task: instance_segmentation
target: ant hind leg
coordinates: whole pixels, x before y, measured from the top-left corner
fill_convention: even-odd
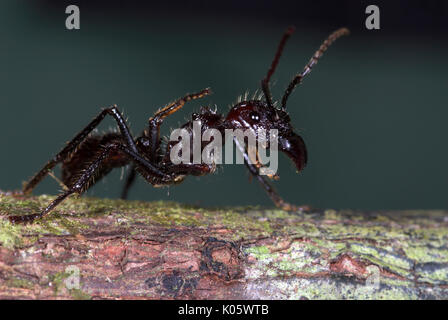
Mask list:
[[[61,194],[46,207],[45,209],[38,213],[29,215],[17,216],[8,216],[9,220],[13,223],[29,223],[46,215],[69,196],[75,193],[82,194],[87,189],[95,174],[100,168],[103,162],[108,159],[111,152],[117,151],[121,151],[125,157],[129,158],[134,164],[149,174],[161,180],[167,181],[171,180],[171,176],[164,173],[150,163],[136,152],[135,152],[127,146],[122,144],[110,144],[105,146],[103,151],[87,169],[83,170],[81,175],[77,179],[70,187],[69,189]]]
[[[79,133],[55,156],[36,174],[27,182],[23,185],[23,193],[26,194],[30,193],[43,178],[59,163],[65,160],[68,156],[74,152],[77,148],[99,124],[104,119],[106,115],[111,115],[116,121],[121,133],[129,148],[136,152],[137,152],[136,146],[124,119],[120,112],[118,110],[116,105],[101,111],[99,115],[97,116]]]

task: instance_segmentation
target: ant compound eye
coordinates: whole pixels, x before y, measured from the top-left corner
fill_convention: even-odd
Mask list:
[[[251,112],[250,115],[250,119],[253,121],[258,122],[260,119],[259,114],[256,112]]]

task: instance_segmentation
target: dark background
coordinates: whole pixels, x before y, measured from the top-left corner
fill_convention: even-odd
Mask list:
[[[185,94],[211,86],[214,96],[188,105],[166,122],[163,133],[167,134],[202,104],[216,105],[224,114],[240,94],[258,89],[260,80],[266,72],[282,33],[291,23],[298,28],[287,46],[274,80],[273,94],[279,97],[292,76],[300,71],[325,37],[335,29],[346,25],[353,33],[339,40],[329,50],[300,88],[291,96],[288,107],[294,124],[306,141],[309,152],[309,166],[298,176],[287,158],[281,155],[279,169],[280,181],[274,183],[281,195],[291,202],[319,207],[377,209],[447,208],[448,162],[447,133],[448,105],[448,44],[448,3],[444,1],[154,1],[41,1],[1,0],[0,5],[0,147],[0,189],[17,189],[104,107],[117,103],[129,119],[133,132],[138,135],[156,109]],[[168,199],[202,205],[272,204],[259,185],[251,181],[243,165],[225,165],[214,175],[187,179],[183,184],[167,189],[155,189],[140,179],[131,192],[131,199],[151,200]],[[119,169],[90,190],[88,194],[100,197],[118,197],[123,183]],[[71,31],[65,29],[65,7],[69,4],[78,4],[81,12],[81,30]],[[381,30],[368,31],[365,27],[365,8],[370,4],[379,5],[381,12]],[[45,193],[56,194],[60,187],[49,177],[35,190],[35,194]],[[109,118],[100,129],[105,130],[115,125]]]

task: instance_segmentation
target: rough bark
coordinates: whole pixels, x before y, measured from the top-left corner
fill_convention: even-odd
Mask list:
[[[48,217],[29,226],[12,225],[4,217],[9,214],[26,214],[34,212],[54,198],[49,196],[15,198],[3,193],[0,198],[0,299],[80,299],[100,298],[139,299],[444,299],[448,299],[448,213],[443,211],[396,211],[368,212],[320,210],[305,214],[288,213],[280,210],[251,207],[208,209],[163,202],[146,202],[111,200],[88,198],[70,198]],[[76,278],[79,270],[79,288]]]

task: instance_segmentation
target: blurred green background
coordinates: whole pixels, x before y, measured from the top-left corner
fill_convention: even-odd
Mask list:
[[[189,105],[166,121],[163,132],[167,134],[202,105],[216,105],[223,114],[241,93],[258,89],[260,80],[266,72],[283,31],[288,25],[295,24],[297,29],[287,46],[274,79],[273,94],[279,97],[292,76],[300,71],[325,37],[337,27],[347,26],[353,34],[336,42],[289,100],[289,111],[294,124],[306,141],[309,153],[309,165],[300,175],[296,174],[291,162],[281,154],[279,169],[280,180],[274,183],[280,194],[290,202],[318,207],[372,209],[448,208],[447,194],[448,176],[447,120],[448,116],[448,53],[447,36],[448,6],[445,1],[375,2],[381,8],[381,30],[369,31],[364,26],[366,2],[234,1],[221,2],[199,1],[188,2],[100,1],[39,1],[1,0],[0,5],[0,105],[1,111],[0,138],[0,190],[17,189],[104,107],[117,103],[128,118],[134,134],[140,134],[149,118],[158,108],[188,92],[211,86],[215,95]],[[161,189],[152,188],[140,178],[131,192],[130,199],[151,200],[168,199],[204,206],[255,204],[273,206],[257,182],[250,180],[244,165],[225,165],[215,174],[199,178],[188,178],[182,185]],[[121,170],[115,170],[87,193],[99,197],[118,197],[123,183]],[[81,11],[81,31],[65,30],[65,6],[78,3]],[[33,193],[57,194],[59,186],[48,177]],[[106,130],[115,125],[109,118],[99,129]]]

